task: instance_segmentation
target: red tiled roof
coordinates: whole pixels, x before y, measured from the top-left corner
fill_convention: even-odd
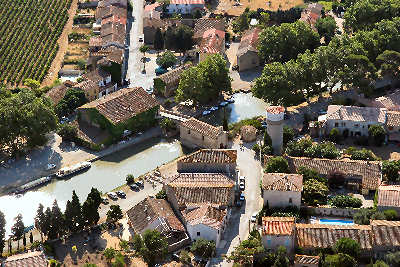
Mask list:
[[[14,255],[9,257],[3,262],[3,266],[6,267],[47,267],[47,260],[45,255],[44,252],[40,251],[35,251],[33,252],[29,252],[27,253]]]
[[[207,18],[204,18],[196,20],[194,28],[194,38],[201,38],[203,37],[203,33],[208,30],[213,28],[218,30],[223,31],[225,30],[225,24],[223,19]]]
[[[328,120],[342,120],[358,122],[368,122],[372,124],[375,123],[385,123],[386,115],[386,110],[384,109],[372,107],[363,107],[351,106],[333,105],[329,105],[328,108],[326,118]]]
[[[204,5],[205,4],[204,0],[171,0],[170,3],[170,4],[181,5],[191,5],[200,4]]]
[[[393,93],[383,96],[376,98],[373,102],[374,106],[381,108],[386,108],[389,110],[395,110],[399,111],[400,109],[400,90],[398,89],[393,92]]]
[[[110,76],[112,76],[107,72],[105,71],[100,68],[96,68],[96,69],[81,76],[86,80],[89,80],[94,82],[97,83],[105,79]]]
[[[400,185],[380,185],[378,189],[377,205],[379,206],[390,207],[400,207]]]
[[[204,32],[203,35],[203,39],[200,45],[200,51],[204,53],[218,53],[223,52],[224,47],[225,33],[225,32],[212,28],[214,29],[209,29]]]
[[[195,131],[202,134],[202,135],[207,136],[213,139],[217,139],[222,133],[223,135],[223,131],[222,127],[216,127],[212,125],[196,119],[192,118],[180,124],[181,126],[182,127]]]
[[[271,114],[279,114],[284,112],[285,111],[284,107],[280,106],[268,106],[266,109],[267,112]]]
[[[261,28],[257,27],[254,28],[246,31],[243,35],[241,39],[237,54],[240,56],[251,50],[257,52],[257,48],[259,37],[260,31],[261,33]]]
[[[159,8],[160,4],[159,2],[155,2],[154,4],[146,5],[144,9],[144,11],[150,11],[155,10],[158,6]]]
[[[262,186],[264,190],[285,191],[292,191],[301,192],[302,190],[303,180],[303,176],[299,174],[295,174],[275,173],[264,173],[263,175]]]
[[[93,101],[82,106],[78,109],[83,109],[92,108],[97,109],[97,111],[113,123],[116,124],[120,122],[124,121],[150,109],[159,105],[158,101],[151,97],[141,86],[136,88],[128,88],[119,90],[104,97]]]
[[[262,220],[262,235],[293,235],[294,233],[294,226],[295,218],[293,217],[263,217]]]
[[[189,155],[179,159],[178,162],[189,163],[236,163],[237,157],[237,151],[234,149],[202,149],[200,150],[195,152]]]
[[[398,111],[389,111],[387,112],[387,116],[386,125],[389,127],[399,127],[400,125],[400,112]]]
[[[102,38],[97,36],[93,36],[95,37],[91,37],[89,40],[89,47],[98,47],[102,46]]]
[[[311,264],[318,265],[320,257],[319,256],[301,255],[296,254],[295,257],[294,263],[297,264],[303,265],[307,265]]]
[[[205,204],[202,204],[198,207],[184,213],[183,215],[187,223],[191,224],[192,225],[203,224],[218,230],[219,229],[220,229],[226,214],[226,210],[222,210],[212,206],[212,205],[208,203],[203,203]]]
[[[395,247],[400,247],[400,221],[373,220],[371,222],[371,226],[374,237],[374,246],[381,246],[386,247],[389,249],[391,249]]]

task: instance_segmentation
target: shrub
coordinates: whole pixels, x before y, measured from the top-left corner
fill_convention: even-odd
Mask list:
[[[266,165],[265,172],[268,173],[287,173],[289,172],[289,168],[288,163],[286,159],[280,156],[276,157],[274,157],[269,159]]]
[[[255,143],[252,148],[253,151],[255,151],[255,154],[258,155],[260,151],[260,147],[259,144]]]
[[[293,140],[295,133],[293,129],[294,128],[289,127],[285,125],[283,127],[283,144],[286,145],[287,145],[288,142]]]
[[[396,220],[398,216],[398,214],[396,210],[390,209],[389,210],[385,210],[384,213],[386,221],[387,220]]]
[[[304,166],[300,166],[297,171],[297,173],[303,175],[303,181],[309,180],[310,179],[314,179],[320,182],[325,184],[327,183],[327,179],[323,177],[320,176],[316,169],[308,168]]]
[[[262,155],[272,155],[273,153],[273,148],[271,146],[265,145],[262,147],[262,152],[261,150]]]
[[[331,205],[340,208],[360,208],[362,205],[362,200],[351,196],[343,195],[337,195],[330,199],[330,201],[329,201]]]
[[[212,257],[215,251],[215,242],[213,241],[209,241],[202,238],[198,238],[192,245],[191,248],[191,252],[198,256],[202,257],[207,259]]]
[[[288,142],[286,150],[286,154],[297,157],[304,156],[304,151],[308,148],[312,146],[312,142],[310,139],[306,138],[303,138],[298,141],[292,141]]]
[[[399,178],[400,165],[400,161],[383,161],[382,166],[382,172],[386,179],[393,182],[397,181]]]
[[[380,159],[370,150],[363,148],[359,150],[353,147],[349,147],[349,148],[345,150],[345,153],[350,155],[352,160],[364,160],[375,161]]]
[[[127,174],[126,177],[126,182],[127,184],[131,184],[135,182],[135,178],[134,178],[133,174]]]
[[[261,122],[257,119],[260,117],[252,117],[254,118],[242,120],[238,122],[234,123],[232,123],[229,125],[229,129],[231,133],[232,136],[234,136],[240,132],[240,128],[243,126],[248,125],[250,125],[254,127],[258,130],[261,131],[263,130]]]
[[[326,204],[327,196],[329,191],[327,186],[323,183],[322,183],[317,180],[313,179],[310,179],[304,182],[302,196],[305,202],[309,205],[316,206],[314,205],[321,204]]]
[[[375,145],[380,146],[382,145],[385,140],[386,134],[386,132],[383,126],[381,125],[371,125],[368,130],[370,136],[373,137]]]
[[[333,142],[337,142],[336,143],[340,141],[341,140],[341,136],[339,130],[336,128],[334,128],[330,131],[329,135],[329,139]]]
[[[362,208],[356,213],[355,213],[353,217],[354,223],[362,225],[369,225],[370,221],[370,218],[373,213],[373,211],[368,209]]]
[[[76,126],[71,124],[65,123],[64,124],[60,124],[58,130],[57,129],[57,134],[61,136],[64,142],[65,141],[74,141],[77,139],[78,135],[78,130]]]
[[[357,258],[360,253],[361,247],[360,249],[360,244],[356,241],[350,238],[340,238],[336,243],[334,247],[334,251],[337,253],[342,253],[344,254],[351,255],[356,258]]]
[[[160,190],[156,195],[156,198],[159,199],[167,199],[167,196],[165,191],[164,190]]]

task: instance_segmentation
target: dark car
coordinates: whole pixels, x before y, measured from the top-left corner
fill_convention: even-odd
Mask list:
[[[237,71],[239,70],[239,66],[238,65],[234,65],[232,68],[232,70]]]
[[[123,198],[127,197],[126,196],[125,192],[124,192],[120,190],[121,191],[117,191],[116,193],[119,197]]]
[[[135,184],[139,187],[144,187],[144,185],[143,181],[137,181]]]
[[[171,257],[174,261],[178,261],[179,262],[180,261],[180,257],[177,253],[173,253]]]
[[[159,67],[155,69],[156,76],[157,75],[161,75],[169,71],[161,67]]]
[[[135,185],[137,184],[134,184],[130,185],[131,190],[137,191],[140,190],[139,186]]]

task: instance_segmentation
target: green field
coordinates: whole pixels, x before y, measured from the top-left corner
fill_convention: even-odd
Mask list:
[[[41,82],[47,73],[56,54],[58,48],[57,41],[68,19],[68,13],[72,0],[0,0],[0,82],[9,84],[13,86],[20,84],[27,78],[35,79]]]

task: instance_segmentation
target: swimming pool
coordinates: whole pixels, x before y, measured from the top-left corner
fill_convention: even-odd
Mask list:
[[[333,219],[319,219],[319,223],[321,224],[325,224],[342,225],[350,225],[354,224],[354,221],[352,220]]]

